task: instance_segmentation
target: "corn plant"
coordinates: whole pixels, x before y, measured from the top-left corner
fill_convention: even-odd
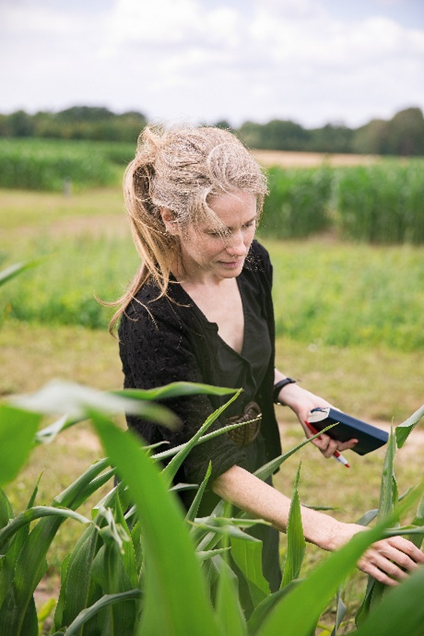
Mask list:
[[[342,236],[346,238],[375,243],[404,243],[421,244],[424,240],[424,196],[423,163],[419,160],[402,165],[397,162],[388,162],[380,166],[358,167],[346,169],[340,172],[336,190],[337,223]]]
[[[262,221],[260,227],[260,234],[265,237],[280,238],[296,238],[309,236],[323,231],[328,228],[330,221],[328,214],[328,210],[332,189],[332,171],[326,168],[316,169],[283,170],[282,168],[272,167],[268,172],[270,194],[265,201]]]
[[[24,512],[15,517],[4,493],[0,500],[0,633],[30,636],[39,632],[33,594],[38,582],[45,571],[48,548],[65,518],[87,525],[78,543],[63,565],[61,590],[52,628],[52,634],[82,635],[111,634],[134,636],[152,634],[194,634],[270,636],[280,632],[308,636],[365,549],[388,532],[406,533],[422,538],[422,501],[412,526],[389,529],[418,497],[419,491],[411,493],[400,503],[393,485],[394,434],[389,445],[383,475],[380,512],[366,515],[368,520],[379,514],[377,526],[358,535],[341,550],[327,557],[306,579],[299,579],[304,549],[298,492],[299,472],[294,487],[288,527],[289,550],[280,591],[271,594],[261,571],[261,544],[243,531],[257,521],[240,514],[232,519],[221,502],[208,518],[196,518],[198,499],[185,515],[170,487],[179,465],[193,446],[219,433],[206,431],[226,405],[213,414],[190,442],[177,449],[144,448],[140,438],[117,427],[110,416],[119,408],[163,421],[168,415],[149,401],[181,393],[223,391],[210,386],[177,384],[155,390],[105,393],[73,385],[56,383],[37,393],[0,406],[0,456],[0,477],[2,484],[15,478],[35,442],[51,442],[60,431],[89,416],[102,441],[108,458],[93,465],[47,507],[36,506],[37,485]],[[421,602],[422,568],[401,585],[381,596],[362,616],[357,633],[361,636],[373,633],[395,634],[391,625],[408,624],[408,634],[419,634],[424,616]],[[76,512],[81,503],[116,472],[120,481],[94,509],[91,520]],[[254,611],[247,617],[242,610],[228,552],[241,567],[251,593]],[[257,477],[265,479],[308,440],[256,471]],[[424,413],[424,407],[398,429],[398,445],[403,442]],[[39,431],[41,413],[62,413],[59,421]],[[375,632],[376,615],[390,631]],[[208,474],[198,490],[199,498],[208,481]],[[162,470],[157,461],[172,458]],[[390,626],[384,613],[390,611]],[[170,414],[168,425],[176,424]]]
[[[64,183],[68,181],[77,187],[98,186],[105,185],[116,182],[116,172],[111,163],[102,151],[100,146],[93,144],[90,150],[87,146],[76,144],[67,144],[34,140],[0,140],[0,187],[9,188],[52,191],[61,191],[64,187]]]

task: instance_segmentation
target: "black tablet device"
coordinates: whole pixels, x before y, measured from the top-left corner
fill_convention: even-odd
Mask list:
[[[374,426],[370,425],[339,410],[328,407],[324,408],[316,408],[309,412],[308,421],[318,432],[332,424],[336,423],[338,424],[325,433],[335,440],[344,442],[354,438],[358,439],[358,443],[352,450],[360,455],[363,455],[375,450],[385,444],[388,440],[389,436],[387,432]]]

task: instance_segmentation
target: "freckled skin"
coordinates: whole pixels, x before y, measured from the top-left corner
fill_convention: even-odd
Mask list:
[[[255,234],[257,214],[255,196],[248,192],[235,192],[221,195],[212,199],[209,204],[223,225],[216,225],[212,222],[205,222],[196,227],[190,226],[180,235],[181,243],[181,256],[186,280],[193,282],[216,282],[220,279],[237,277],[241,272],[247,255]]]

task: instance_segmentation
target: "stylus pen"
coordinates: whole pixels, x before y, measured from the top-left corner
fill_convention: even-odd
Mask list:
[[[347,468],[351,468],[347,460],[346,459],[340,452],[336,450],[332,456],[335,460],[342,464]],[[313,434],[316,434],[320,432],[314,427],[307,420],[306,423],[309,428]]]

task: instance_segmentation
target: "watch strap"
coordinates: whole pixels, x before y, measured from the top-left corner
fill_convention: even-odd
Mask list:
[[[273,400],[275,404],[279,404],[279,399],[278,399],[281,389],[290,384],[296,383],[296,380],[292,379],[293,378],[286,377],[278,382],[274,385],[273,394]]]

